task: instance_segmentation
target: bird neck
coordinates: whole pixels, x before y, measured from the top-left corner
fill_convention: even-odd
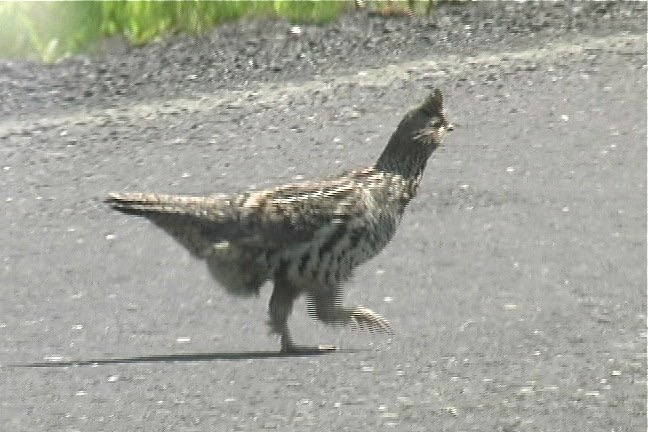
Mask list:
[[[375,164],[376,170],[401,176],[404,180],[418,184],[424,171],[431,153],[428,147],[422,146],[417,141],[404,143],[395,140],[391,140]]]

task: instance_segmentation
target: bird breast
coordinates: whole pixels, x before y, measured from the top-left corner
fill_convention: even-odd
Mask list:
[[[312,240],[301,243],[287,250],[279,252],[274,257],[270,257],[270,266],[275,276],[286,277],[295,283],[308,286],[314,282],[324,286],[335,286],[340,284],[350,277],[354,268],[375,256],[384,248],[394,235],[400,216],[395,215],[382,215],[374,220],[359,220],[330,224],[317,230]]]

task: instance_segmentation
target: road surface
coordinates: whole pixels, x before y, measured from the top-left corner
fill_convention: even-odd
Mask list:
[[[440,7],[432,18],[380,18],[357,14],[325,27],[302,26],[298,32],[285,22],[231,24],[201,38],[179,37],[137,50],[114,44],[98,57],[69,59],[51,67],[22,61],[0,61],[0,224],[0,431],[228,431],[233,430],[330,431],[646,431],[646,4],[624,4],[591,3],[541,4],[496,3]],[[411,205],[393,242],[381,255],[361,268],[346,289],[346,303],[362,303],[389,318],[395,330],[393,337],[325,327],[309,319],[302,301],[290,322],[297,342],[339,344],[341,352],[318,356],[277,357],[278,342],[266,334],[267,286],[256,300],[231,299],[209,277],[205,268],[149,222],[110,211],[99,201],[110,191],[152,191],[170,193],[232,192],[318,177],[369,164],[377,157],[403,113],[434,86],[445,90],[448,114],[459,126],[429,163],[418,197]]]

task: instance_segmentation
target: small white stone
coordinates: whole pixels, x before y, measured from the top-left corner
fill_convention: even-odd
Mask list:
[[[400,404],[404,406],[413,406],[414,404],[412,400],[408,397],[402,396],[397,397],[397,399]]]
[[[229,249],[230,245],[231,244],[227,241],[222,241],[213,245],[214,250],[218,250],[223,251]]]
[[[455,407],[449,406],[451,407],[445,407],[444,410],[448,412],[452,415],[456,417],[458,416],[458,411],[456,407]]]

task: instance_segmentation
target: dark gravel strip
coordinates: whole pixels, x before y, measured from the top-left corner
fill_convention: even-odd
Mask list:
[[[302,25],[300,34],[291,33],[291,24],[285,21],[256,21],[227,24],[202,37],[176,37],[140,48],[131,48],[119,40],[108,41],[102,54],[94,58],[76,57],[51,66],[28,61],[0,61],[0,113],[5,119],[81,107],[107,107],[125,105],[131,100],[158,99],[162,88],[167,98],[186,97],[215,88],[244,89],[254,82],[283,82],[341,73],[392,62],[443,54],[476,54],[484,50],[524,49],[525,45],[537,46],[539,40],[548,43],[578,35],[641,34],[646,31],[646,2],[582,2],[536,3],[487,2],[460,6],[447,5],[439,7],[432,16],[382,18],[358,11],[326,26]]]

